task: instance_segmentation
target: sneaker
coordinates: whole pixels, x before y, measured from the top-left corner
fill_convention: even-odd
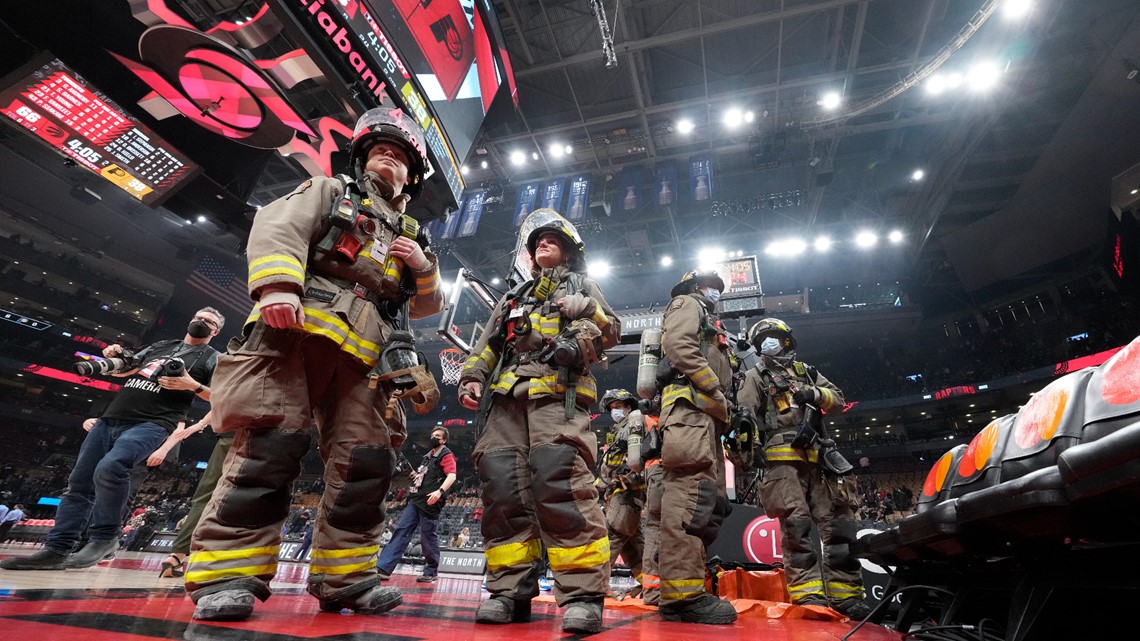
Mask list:
[[[540,591],[552,591],[553,584],[550,579],[544,576],[540,576],[537,581]],[[485,581],[484,586],[485,588]]]
[[[569,604],[562,618],[562,628],[563,632],[582,633],[596,633],[602,630],[602,615],[603,607],[601,603],[594,601],[577,601]]]
[[[379,569],[377,572],[378,579],[381,581],[385,581],[390,579],[390,574]]]
[[[11,558],[0,561],[0,568],[11,570],[66,570],[65,562],[69,555],[56,552],[49,549],[44,549],[34,554],[24,557]]]
[[[737,614],[732,604],[708,593],[704,593],[694,599],[664,604],[659,605],[659,611],[664,619],[668,621],[674,621],[720,625],[733,623],[737,618]]]
[[[367,591],[351,598],[334,601],[322,601],[319,608],[325,612],[339,612],[346,609],[362,614],[379,614],[389,611],[402,604],[402,595],[398,588],[374,586]]]
[[[230,589],[217,592],[204,596],[198,600],[192,618],[197,620],[214,621],[244,621],[252,615],[255,597],[253,593],[244,589]]]
[[[833,603],[830,607],[837,611],[854,620],[862,620],[866,618],[870,615],[872,608],[866,604],[863,599],[855,598],[849,598]]]
[[[427,574],[417,577],[416,582],[421,583],[433,583],[437,580],[437,575],[425,575]]]
[[[531,617],[531,600],[517,600],[504,596],[495,595],[481,603],[477,609],[475,619],[477,623],[492,624],[503,624],[529,621]]]
[[[108,554],[114,554],[118,547],[118,541],[114,540],[101,541],[91,540],[82,548],[78,551],[70,555],[65,562],[65,568],[79,569],[92,567],[103,561]]]

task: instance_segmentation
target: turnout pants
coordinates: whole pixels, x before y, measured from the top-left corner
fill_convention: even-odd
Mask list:
[[[660,536],[659,553],[660,601],[662,605],[695,599],[705,592],[706,548],[715,538],[728,510],[724,461],[719,442],[719,432],[724,426],[682,398],[663,410],[660,423],[663,427],[662,463],[663,473]]]
[[[640,582],[642,577],[643,568],[644,539],[641,524],[642,506],[645,502],[645,490],[627,490],[611,494],[606,501],[605,514],[608,533],[611,564],[615,562],[619,555],[630,568],[634,580]]]
[[[852,510],[854,491],[853,480],[838,478],[824,473],[818,464],[805,462],[772,462],[760,490],[762,502],[768,516],[780,520],[784,565],[790,598],[797,603],[810,596],[820,596],[836,602],[851,598],[864,598],[860,565],[850,554],[849,545],[855,541],[856,527]],[[814,550],[808,537],[813,523],[817,529],[822,543],[822,559]]]
[[[663,485],[664,468],[658,459],[657,463],[646,469],[647,488],[645,516],[643,562],[641,583],[643,590],[642,598],[648,605],[656,604],[660,597],[659,552],[660,544],[660,531]]]
[[[310,448],[309,417],[316,418],[326,487],[318,508],[310,565],[309,592],[322,601],[335,601],[354,596],[378,584],[375,566],[385,512],[384,500],[395,464],[394,448],[404,441],[404,417],[399,405],[393,421],[387,424],[383,414],[389,396],[382,388],[368,389],[368,367],[320,336],[295,331],[267,328],[260,320],[242,346],[217,360],[213,406],[222,430],[237,429],[218,484],[194,534],[185,587],[194,600],[223,589],[246,588],[263,600],[271,594],[268,585],[276,571],[283,523],[289,511],[292,483],[301,471],[301,460]]]
[[[555,584],[554,593],[559,605],[586,600],[601,600],[609,589],[610,551],[605,520],[599,505],[593,476],[598,440],[590,429],[588,412],[579,407],[572,418],[565,418],[563,398],[516,399],[512,393],[494,395],[486,427],[476,445],[473,457],[482,485],[484,511],[481,526],[486,548],[487,588],[492,594],[527,601],[538,594],[537,578],[544,544]]]

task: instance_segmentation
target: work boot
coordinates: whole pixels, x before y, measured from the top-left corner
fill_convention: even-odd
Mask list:
[[[584,633],[598,633],[602,627],[602,616],[603,606],[601,602],[595,601],[577,601],[569,604],[562,618],[562,628],[563,632]]]
[[[652,606],[656,606],[659,604],[660,596],[658,588],[649,588],[651,589],[644,590],[642,598],[644,605]]]
[[[660,604],[659,611],[666,621],[675,621],[708,624],[732,624],[737,618],[737,614],[732,604],[708,593],[704,593],[697,598],[676,603]]]
[[[476,612],[475,622],[489,624],[503,624],[529,621],[531,616],[531,600],[516,600],[505,596],[495,595],[480,604]]]
[[[812,606],[831,607],[831,605],[823,595],[813,594],[794,602],[794,605],[805,606]]]
[[[362,614],[378,614],[386,612],[402,604],[402,594],[398,588],[374,586],[368,590],[352,596],[332,601],[321,601],[320,610],[327,612],[339,612],[346,609]]]
[[[84,547],[69,556],[64,563],[64,567],[72,569],[79,569],[92,567],[102,561],[109,553],[113,554],[118,548],[118,540],[90,540]]]
[[[34,554],[24,557],[11,558],[0,561],[0,568],[11,570],[64,570],[68,555],[56,552],[49,549],[44,549]]]
[[[255,597],[254,593],[245,589],[227,589],[203,596],[197,602],[192,618],[197,620],[218,621],[242,621],[247,619],[252,615]]]
[[[833,603],[830,607],[850,618],[856,620],[862,620],[866,618],[870,615],[872,608],[866,604],[864,600],[859,598],[849,598]]]

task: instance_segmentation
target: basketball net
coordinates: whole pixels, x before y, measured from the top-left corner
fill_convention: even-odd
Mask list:
[[[460,379],[461,373],[466,357],[464,353],[457,349],[449,348],[440,351],[441,370],[442,368],[441,382],[445,384],[458,385]]]

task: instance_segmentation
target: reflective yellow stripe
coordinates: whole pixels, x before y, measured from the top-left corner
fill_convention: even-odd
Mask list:
[[[510,390],[518,380],[518,375],[511,371],[506,371],[501,373],[497,381],[495,381],[491,387],[492,391],[496,391],[509,392]]]
[[[660,582],[660,594],[661,598],[669,600],[678,600],[705,592],[705,579],[666,580],[662,579]]]
[[[287,276],[299,283],[303,283],[305,266],[292,256],[281,254],[270,254],[250,261],[248,283],[252,286],[256,281],[270,276],[279,275]]]
[[[335,316],[327,314],[326,312],[308,307],[303,308],[306,318],[302,330],[308,333],[325,337],[339,345],[341,350],[350,354],[370,366],[374,365],[379,359],[381,349],[379,345],[364,339],[357,333],[349,329],[348,325]],[[247,317],[246,324],[256,322],[261,316],[258,307]]]
[[[419,276],[416,278],[417,296],[426,296],[435,292],[439,287],[439,280],[437,272],[434,272],[428,276]]]
[[[346,549],[313,549],[311,556],[312,559],[330,559],[369,555],[376,554],[379,550],[379,546],[367,546],[369,547]]]
[[[610,558],[608,537],[604,537],[593,542],[580,546],[566,548],[548,547],[547,552],[551,568],[556,571],[594,567],[608,562]]]
[[[641,578],[641,584],[644,589],[655,589],[660,587],[660,577],[653,575],[643,574]]]
[[[519,543],[510,543],[492,547],[486,549],[485,554],[488,569],[493,570],[530,563],[540,558],[541,554],[541,544],[537,538]]]
[[[365,562],[347,565],[328,565],[311,563],[310,570],[312,574],[344,575],[368,570],[376,566],[376,559],[372,558]]]
[[[277,570],[277,563],[271,565],[251,566],[216,570],[194,571],[188,571],[185,576],[186,583],[200,583],[224,578],[250,576],[274,575]]]
[[[826,410],[824,411],[831,409],[836,403],[836,395],[831,390],[824,388],[818,388],[822,395],[823,399],[821,405],[821,409]]]
[[[833,582],[827,582],[827,590],[831,597],[836,598],[846,598],[854,596],[862,596],[864,592],[863,587],[859,585]]]
[[[688,401],[695,407],[701,407],[702,402],[705,407],[717,405],[717,402],[710,396],[697,390],[694,398],[694,389],[687,385],[680,385],[672,384],[665,387],[662,399],[662,408],[667,407],[678,400],[683,399]]]
[[[219,561],[237,559],[254,558],[260,556],[268,556],[276,559],[280,550],[280,545],[243,549],[207,551],[200,551],[192,553],[188,560],[188,564],[203,563],[207,563],[213,561]]]
[[[796,449],[789,446],[774,446],[765,449],[766,458],[770,461],[797,461],[802,462],[817,463],[819,458],[819,452],[817,449],[805,450]]]
[[[602,309],[600,305],[595,304],[595,311],[592,317],[592,319],[599,328],[600,329],[605,329],[609,324],[609,319]]]
[[[705,366],[689,377],[693,384],[698,388],[702,390],[711,389],[718,380],[716,375],[709,366]]]
[[[809,594],[822,594],[822,590],[823,586],[822,581],[817,580],[800,584],[789,585],[788,588],[789,595],[794,596],[803,596]]]

